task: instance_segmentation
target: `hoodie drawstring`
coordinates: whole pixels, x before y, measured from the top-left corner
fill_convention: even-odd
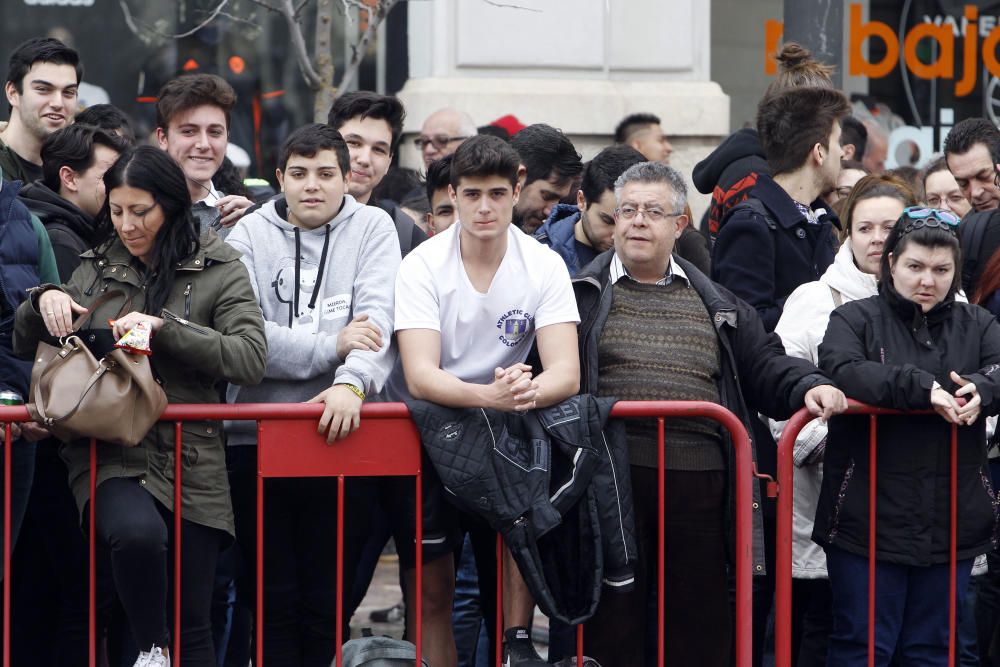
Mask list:
[[[293,317],[300,317],[299,303],[301,260],[301,243],[300,230],[297,226],[294,230],[295,244],[295,259],[293,301],[292,308],[289,315],[289,329],[293,324]],[[320,291],[328,253],[330,238],[330,226],[326,224],[324,242],[318,267],[318,272],[314,286],[308,306],[310,310],[314,309]]]

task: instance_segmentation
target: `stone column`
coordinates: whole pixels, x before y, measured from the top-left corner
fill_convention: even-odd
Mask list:
[[[611,141],[616,124],[629,113],[650,112],[659,116],[675,150],[670,162],[690,179],[691,168],[729,133],[729,98],[710,79],[710,3],[687,0],[509,0],[497,4],[480,0],[429,0],[409,3],[409,48],[411,77],[399,95],[407,107],[406,137],[413,137],[428,114],[447,105],[467,111],[479,126],[511,113],[525,124],[544,122],[564,130],[587,160]],[[411,143],[404,141],[401,158],[404,166],[421,167],[420,157]],[[707,206],[707,200],[692,188],[692,207],[697,219]]]

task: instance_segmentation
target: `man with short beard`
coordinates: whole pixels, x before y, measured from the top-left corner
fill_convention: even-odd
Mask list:
[[[839,143],[841,131],[840,122],[849,112],[848,102],[840,91],[823,88],[798,88],[765,97],[758,107],[757,128],[772,176],[761,175],[746,201],[730,210],[721,223],[712,256],[712,278],[757,309],[766,330],[773,332],[787,296],[801,284],[819,279],[835,257],[837,217],[819,196],[836,188],[843,151]]]
[[[510,142],[519,155],[527,173],[521,183],[521,193],[515,206],[513,221],[516,226],[529,235],[534,233],[550,215],[555,205],[570,194],[574,180],[582,172],[583,166],[581,158],[570,140],[562,131],[545,124],[535,124],[526,127],[513,136]]]
[[[47,136],[71,123],[77,107],[77,92],[83,70],[77,52],[56,39],[48,38],[33,38],[19,45],[10,56],[5,91],[10,110],[10,120],[0,132],[0,168],[3,178],[27,183],[42,178],[41,146]]]
[[[614,145],[603,150],[585,166],[576,205],[557,204],[546,221],[534,235],[537,240],[550,247],[562,257],[572,277],[599,254],[611,248],[613,244],[615,202],[614,187],[615,180],[632,165],[647,161],[645,156],[636,149],[626,145]]]

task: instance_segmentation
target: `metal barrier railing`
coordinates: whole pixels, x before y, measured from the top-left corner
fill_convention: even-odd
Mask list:
[[[815,417],[803,408],[787,422],[778,443],[778,457],[776,549],[775,667],[792,667],[792,542],[794,465],[792,456],[795,440],[801,429]],[[906,412],[867,405],[851,400],[846,415],[869,415],[869,468],[868,601],[868,666],[875,667],[875,570],[876,524],[877,416],[935,414],[932,410]],[[957,456],[957,426],[951,425],[950,459],[949,612],[949,664],[955,664],[956,644],[956,632]]]
[[[196,420],[242,420],[258,422],[256,647],[255,666],[263,667],[263,511],[265,478],[312,477],[334,477],[338,478],[337,593],[336,663],[341,665],[343,636],[342,607],[344,479],[350,476],[415,476],[416,486],[416,578],[418,589],[413,596],[416,619],[414,643],[419,656],[422,648],[422,608],[420,584],[422,577],[422,484],[419,436],[404,404],[398,403],[376,403],[364,405],[360,430],[330,447],[315,427],[324,407],[320,404],[170,405],[160,420],[175,424],[174,582],[181,580],[181,494],[176,491],[182,483],[182,422]],[[663,444],[666,417],[701,417],[715,420],[730,433],[735,453],[736,541],[735,666],[747,667],[751,664],[752,486],[755,482],[750,440],[744,427],[737,417],[718,404],[703,402],[658,401],[654,402],[618,402],[611,413],[614,418],[657,418],[659,443],[658,498],[664,498],[665,484]],[[19,407],[0,407],[0,422],[5,424],[4,474],[3,633],[2,667],[10,666],[11,516],[11,423],[31,420],[25,407]],[[97,638],[94,498],[96,489],[97,443],[90,441],[89,566],[89,627],[88,666],[97,666],[96,642]],[[658,561],[658,665],[664,665],[664,502],[659,502]],[[497,537],[497,633],[495,664],[500,666],[502,626],[502,541]],[[180,665],[181,586],[174,584],[174,602],[172,663]],[[577,627],[577,660],[582,665],[584,633],[582,625]]]

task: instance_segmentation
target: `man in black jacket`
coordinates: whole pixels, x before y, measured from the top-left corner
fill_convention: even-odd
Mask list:
[[[91,126],[74,124],[48,136],[41,149],[43,179],[25,186],[18,195],[32,213],[38,216],[48,232],[54,251],[61,281],[66,282],[80,262],[79,255],[92,247],[97,240],[94,221],[105,201],[103,176],[126,146],[121,138]]]
[[[802,283],[817,280],[834,260],[837,220],[820,196],[836,187],[843,151],[839,144],[840,121],[849,111],[848,101],[839,91],[822,88],[799,88],[787,90],[765,98],[758,107],[757,128],[772,174],[759,177],[746,202],[733,208],[721,223],[712,253],[712,278],[757,309],[766,329],[771,332],[777,324],[785,299]]]
[[[772,416],[787,416],[804,403],[816,415],[825,418],[846,409],[846,398],[811,363],[786,356],[778,337],[763,330],[757,311],[708,279],[686,261],[671,257],[687,193],[682,176],[669,166],[645,162],[628,169],[615,184],[616,208],[615,248],[599,256],[573,283],[580,312],[581,391],[628,400],[702,400],[723,404],[742,420],[748,431],[758,409]],[[641,665],[650,657],[642,641],[624,642],[620,639],[646,627],[646,597],[654,584],[657,507],[661,501],[666,505],[666,663],[728,666],[730,651],[730,613],[726,569],[727,494],[734,477],[729,443],[714,423],[699,419],[676,418],[667,421],[665,443],[666,499],[657,499],[657,441],[654,421],[630,421],[627,427],[639,550],[635,593],[604,597],[586,633],[587,653],[604,664]],[[754,503],[754,572],[764,572],[759,501]]]

